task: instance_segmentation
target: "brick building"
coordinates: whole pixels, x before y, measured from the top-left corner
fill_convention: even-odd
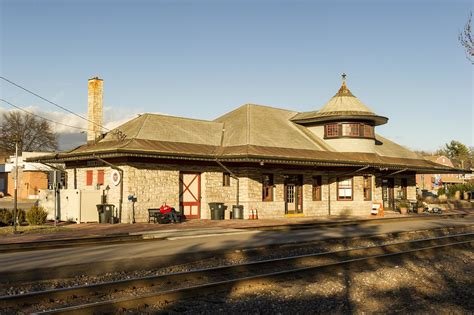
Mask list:
[[[422,190],[426,190],[432,192],[436,192],[437,189],[444,187],[447,185],[460,184],[464,183],[465,179],[463,174],[453,173],[451,174],[417,174],[416,177],[417,188]],[[445,156],[433,155],[435,156],[425,156],[424,158],[432,162],[445,166],[454,168],[454,166],[450,159]]]
[[[18,174],[18,199],[37,199],[39,194],[39,190],[46,189],[52,181],[51,177],[53,172],[52,168],[40,163],[27,162],[26,159],[36,158],[43,155],[48,155],[51,153],[39,152],[23,152],[21,156],[18,157],[18,163],[19,167]],[[2,165],[0,163],[0,191],[5,195],[14,196],[15,161],[15,156],[9,156]]]
[[[244,105],[212,121],[199,120],[152,114],[145,114],[129,121],[99,138],[89,134],[89,143],[71,151],[43,157],[38,160],[52,163],[63,162],[66,166],[69,189],[106,190],[109,202],[115,204],[122,222],[147,221],[147,208],[157,207],[165,202],[184,212],[188,218],[210,218],[209,202],[224,202],[228,207],[237,203],[244,206],[244,217],[248,216],[249,210],[257,209],[260,218],[280,218],[287,215],[315,216],[320,215],[369,214],[374,201],[383,202],[386,208],[394,208],[396,199],[416,199],[416,173],[450,173],[462,171],[426,160],[403,147],[375,133],[376,126],[387,123],[388,119],[373,112],[351,93],[344,82],[338,92],[319,110],[301,113],[295,111],[251,104]],[[97,116],[97,110],[102,108],[102,84],[89,84],[89,88],[99,88],[99,92],[89,91],[89,117]],[[129,194],[138,198],[133,210],[131,202],[127,201]]]

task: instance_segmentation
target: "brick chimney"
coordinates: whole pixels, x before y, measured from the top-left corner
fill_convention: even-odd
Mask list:
[[[89,143],[94,141],[101,136],[102,132],[103,118],[103,80],[96,77],[94,77],[88,80],[88,123],[87,142]]]

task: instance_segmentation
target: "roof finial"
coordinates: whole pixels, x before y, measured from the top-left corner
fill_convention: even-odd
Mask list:
[[[337,94],[335,95],[344,96],[353,96],[349,89],[347,88],[346,83],[346,79],[347,75],[344,73],[341,75],[342,79],[342,84]]]

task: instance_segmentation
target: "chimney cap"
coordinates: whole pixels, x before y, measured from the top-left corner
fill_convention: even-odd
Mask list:
[[[89,81],[94,80],[99,80],[103,81],[103,79],[101,79],[97,76],[90,78]]]

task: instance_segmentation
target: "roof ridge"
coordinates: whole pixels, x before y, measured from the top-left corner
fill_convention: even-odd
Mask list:
[[[185,117],[181,116],[172,115],[156,113],[145,113],[141,115],[144,116],[144,115],[151,116],[157,116],[170,118],[177,119],[182,119],[192,121],[197,121],[209,123],[217,123],[216,121],[210,120],[201,119]]]
[[[140,135],[140,133],[149,117],[147,114],[146,116],[135,136],[135,138],[138,138]]]

